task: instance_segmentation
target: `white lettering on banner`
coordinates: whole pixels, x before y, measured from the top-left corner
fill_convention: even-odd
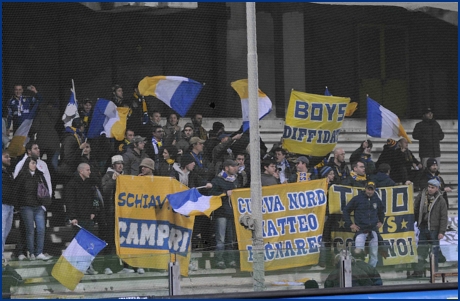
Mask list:
[[[300,210],[308,208],[313,208],[317,206],[321,206],[327,202],[327,198],[324,189],[318,189],[314,190],[295,192],[291,192],[287,194],[289,201],[289,210]],[[287,211],[283,204],[279,195],[272,195],[270,196],[264,196],[262,200],[262,214],[280,212]],[[238,208],[238,212],[241,214],[247,213],[252,214],[251,205],[251,198],[237,198]]]
[[[120,242],[120,247],[148,249],[167,250],[175,252],[187,252],[189,244],[189,239],[192,230],[172,225],[166,221],[148,220],[139,220],[123,218],[119,218]]]
[[[308,237],[295,239],[293,241],[287,240],[283,242],[267,243],[264,246],[264,261],[271,261],[285,258],[307,256],[305,255],[319,253],[319,246],[322,240],[322,235]],[[246,249],[248,252],[247,262],[253,262],[253,245],[246,245]]]

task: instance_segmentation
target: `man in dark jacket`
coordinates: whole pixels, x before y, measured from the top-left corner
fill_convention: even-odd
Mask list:
[[[80,163],[77,168],[78,173],[70,180],[64,188],[64,198],[67,210],[67,216],[73,226],[74,225],[73,229],[76,235],[80,229],[76,225],[78,225],[97,236],[98,236],[98,232],[95,223],[97,211],[97,207],[93,206],[95,194],[95,190],[92,182],[88,180],[91,173],[90,166],[86,163]],[[98,274],[93,268],[91,264],[86,273],[89,274]]]
[[[61,177],[61,183],[65,185],[73,176],[76,170],[81,158],[82,150],[86,147],[86,143],[85,138],[83,134],[84,130],[84,125],[80,118],[76,118],[72,120],[72,126],[65,129],[65,134],[61,141],[60,160],[59,166],[58,170]]]
[[[440,141],[444,139],[444,134],[439,124],[433,117],[433,113],[431,109],[427,108],[424,112],[422,121],[416,124],[412,135],[414,140],[419,140],[419,155],[422,161],[423,167],[426,167],[426,161],[430,158],[435,158],[438,163],[438,168],[440,168]]]
[[[350,164],[351,166],[354,162],[361,161],[365,164],[366,169],[366,173],[367,175],[371,175],[375,173],[376,169],[375,167],[375,163],[372,161],[372,157],[371,153],[373,145],[371,139],[370,141],[369,139],[362,142],[359,148],[358,148],[351,154],[350,159]]]
[[[371,176],[370,178],[376,185],[376,187],[387,187],[394,186],[397,184],[389,177],[390,171],[390,165],[386,163],[382,163],[384,164],[380,164],[378,170],[377,174]]]
[[[90,166],[86,163],[80,163],[77,168],[78,174],[71,179],[65,187],[64,193],[64,197],[66,205],[68,218],[71,222],[72,226],[78,224],[89,231],[95,233],[94,223],[96,215],[96,209],[93,204],[95,193],[92,184],[92,182],[88,181],[91,173]]]
[[[451,192],[453,190],[449,187],[446,187],[445,183],[438,170],[438,161],[433,158],[429,158],[426,163],[426,167],[421,174],[418,183],[417,187],[420,191],[427,187],[430,180],[435,179],[440,183],[439,191],[446,202],[448,209],[449,207],[449,203],[447,195],[447,192]]]
[[[3,255],[5,243],[12,226],[13,221],[13,217],[14,207],[17,203],[16,199],[14,183],[14,179],[12,173],[7,170],[11,164],[11,159],[9,154],[7,150],[3,150],[2,153],[2,265],[6,264],[6,260]]]
[[[333,184],[340,184],[350,175],[350,171],[345,161],[345,151],[341,148],[336,148],[333,153],[334,157],[330,159],[329,163],[327,165],[331,167],[334,171],[335,176]]]
[[[447,226],[447,206],[445,201],[439,191],[440,185],[439,181],[435,179],[428,180],[428,185],[416,198],[414,202],[414,216],[420,231],[417,251],[418,253],[418,262],[415,266],[413,276],[417,277],[421,277],[423,273],[425,259],[429,252],[429,244],[431,244],[431,248],[435,258],[435,271],[438,271],[438,264],[439,242],[444,236]]]
[[[368,182],[365,187],[365,191],[360,193],[351,199],[343,211],[343,217],[345,221],[345,227],[349,227],[355,233],[355,243],[356,249],[364,250],[365,243],[369,239],[370,253],[370,257],[369,264],[374,267],[377,265],[378,259],[378,229],[382,227],[384,220],[384,206],[381,200],[375,193],[375,184],[372,182]],[[354,223],[352,223],[350,216],[351,212],[354,212]]]
[[[212,188],[209,195],[217,195],[226,194],[222,198],[222,206],[213,212],[216,232],[216,253],[217,267],[223,269],[227,268],[224,259],[224,250],[231,250],[225,253],[226,260],[229,267],[236,268],[236,263],[233,251],[234,231],[235,233],[234,222],[234,216],[230,198],[232,192],[238,185],[237,177],[238,165],[234,160],[225,160],[222,165],[223,169],[211,182]]]
[[[347,178],[341,182],[341,185],[357,187],[365,187],[368,181],[367,175],[366,174],[366,170],[364,162],[360,161],[359,161],[352,163],[352,170]]]

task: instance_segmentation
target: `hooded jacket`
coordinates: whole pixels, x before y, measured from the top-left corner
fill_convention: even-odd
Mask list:
[[[431,209],[428,213],[428,229],[431,231],[436,231],[439,233],[444,235],[447,228],[447,205],[445,201],[441,195],[439,191],[434,194],[434,199],[431,204]],[[419,226],[422,224],[423,212],[426,211],[427,199],[427,189],[424,189],[416,198],[414,202],[414,216],[416,221]]]

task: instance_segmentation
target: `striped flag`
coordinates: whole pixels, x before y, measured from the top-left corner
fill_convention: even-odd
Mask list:
[[[204,215],[209,217],[212,212],[222,206],[222,201],[221,196],[204,196],[195,188],[193,188],[188,190],[172,194],[168,194],[167,197],[172,208],[177,212],[183,215],[189,216]]]
[[[95,257],[107,244],[103,241],[86,230],[81,228],[70,244],[63,253],[54,266],[50,274],[64,286],[70,290],[74,290]]]
[[[25,153],[25,145],[29,139],[28,135],[34,119],[37,113],[37,110],[39,106],[39,103],[36,103],[25,120],[21,124],[15,132],[13,137],[8,146],[8,150],[11,157],[16,157],[21,155]]]
[[[122,141],[126,130],[127,116],[129,112],[129,108],[122,107],[118,107],[111,101],[106,99],[100,98],[96,103],[88,130],[87,137],[91,139],[98,137],[102,134],[105,134],[107,138],[114,138],[119,141]]]
[[[162,101],[182,117],[184,117],[196,99],[203,86],[202,84],[191,79],[178,76],[154,76],[152,77],[146,77],[139,82],[138,89],[140,94],[144,96],[154,96]]]
[[[249,98],[248,83],[248,79],[243,79],[232,82],[231,85],[236,92],[237,92],[241,99],[242,112],[243,126],[243,131],[249,130]],[[272,103],[268,96],[263,92],[259,88],[258,93],[258,116],[260,120],[271,112],[272,108]]]
[[[387,138],[398,139],[398,137],[405,137],[410,144],[411,141],[404,129],[397,115],[385,108],[375,101],[369,97],[367,97],[367,118],[366,122],[367,130],[367,134],[372,137],[379,138]]]
[[[75,92],[72,88],[71,91],[71,95],[70,97],[64,113],[62,117],[63,122],[65,127],[71,127],[73,119],[77,118],[79,117],[78,110],[77,101],[75,97]]]

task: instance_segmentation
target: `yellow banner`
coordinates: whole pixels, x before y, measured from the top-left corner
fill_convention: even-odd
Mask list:
[[[413,186],[402,185],[382,188],[377,188],[376,191],[385,206],[385,221],[379,231],[385,243],[389,248],[389,256],[383,260],[383,265],[392,265],[415,262],[417,261],[417,252],[415,240],[414,223],[413,192]],[[354,234],[349,228],[345,229],[345,222],[342,216],[343,210],[352,197],[363,191],[363,188],[352,187],[337,185],[332,185],[329,189],[328,197],[329,205],[329,209],[332,228],[332,237],[334,244],[339,249],[353,241]],[[353,221],[353,212],[351,216]]]
[[[115,212],[116,216],[115,231],[115,239],[117,254],[120,258],[131,266],[145,268],[168,269],[168,263],[178,260],[180,264],[181,274],[187,276],[190,257],[190,245],[195,217],[186,217],[173,211],[165,195],[187,190],[188,187],[169,177],[126,176],[122,175],[117,178],[115,200]]]
[[[293,90],[290,99],[286,115],[286,120],[283,135],[283,147],[290,152],[301,154],[316,156],[324,156],[331,152],[337,144],[340,130],[344,119],[350,98],[310,94]]]
[[[325,179],[311,181],[262,187],[263,238],[264,242],[264,250],[265,270],[268,271],[317,264],[319,259],[319,247],[322,237],[325,219],[327,183]],[[252,210],[250,194],[250,189],[237,189],[232,192],[231,198],[235,220],[235,225],[240,253],[240,265],[242,271],[252,271],[253,254],[252,249],[252,232],[239,224],[240,215],[251,214]]]

